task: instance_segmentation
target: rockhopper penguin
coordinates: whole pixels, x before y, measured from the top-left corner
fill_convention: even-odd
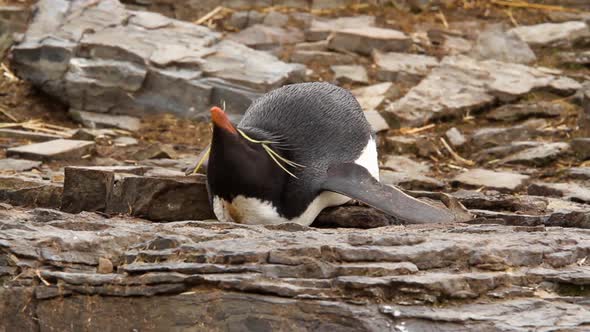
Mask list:
[[[309,225],[324,208],[344,204],[352,198],[377,208],[388,214],[416,223],[445,222],[454,217],[448,212],[417,200],[392,187],[380,184],[377,152],[375,138],[358,102],[347,90],[328,83],[302,83],[285,86],[268,93],[253,102],[237,126],[232,124],[223,110],[217,107],[211,109],[213,133],[210,149],[200,162],[207,160],[207,186],[210,200],[215,214],[219,220],[248,224],[273,224],[287,222]]]

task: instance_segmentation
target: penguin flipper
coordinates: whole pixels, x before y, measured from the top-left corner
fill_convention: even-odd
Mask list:
[[[327,178],[321,186],[323,190],[335,192],[359,201],[390,215],[403,220],[411,224],[448,223],[457,221],[456,216],[449,210],[433,206],[408,195],[399,189],[382,184],[371,175],[368,170],[359,165],[351,163],[335,164],[330,167],[327,173]]]

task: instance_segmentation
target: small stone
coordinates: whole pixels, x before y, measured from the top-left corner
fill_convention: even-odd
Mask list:
[[[518,164],[534,166],[544,166],[555,160],[569,149],[570,145],[566,143],[549,143],[536,147],[530,148],[509,156],[501,160],[499,164]]]
[[[451,145],[455,147],[459,147],[466,143],[466,139],[463,135],[456,127],[451,128],[445,132],[445,135],[449,141]]]
[[[569,21],[571,22],[557,23],[546,23],[528,26],[519,26],[508,31],[508,33],[514,34],[532,46],[541,46],[570,45],[582,38],[586,38],[590,36],[590,31],[585,22],[575,21]]]
[[[389,126],[385,120],[377,111],[363,111],[364,114],[371,127],[374,132],[378,132],[385,131],[390,129]]]
[[[20,139],[38,142],[42,142],[59,139],[64,137],[59,135],[27,131],[23,130],[9,129],[0,129],[0,137],[4,137],[16,139]]]
[[[56,140],[17,147],[8,149],[7,152],[7,156],[35,160],[47,161],[48,160],[64,160],[79,159],[87,155],[91,155],[95,150],[95,143],[87,141],[73,140],[60,139]]]
[[[541,183],[540,182],[529,185],[528,190],[528,194],[533,195],[545,196],[562,197],[569,200],[577,202],[590,203],[590,190],[588,187],[584,186],[574,183]]]
[[[494,27],[480,33],[472,52],[476,58],[481,60],[490,59],[506,62],[528,64],[536,61],[537,59],[534,53],[530,48],[528,44],[514,34],[509,34],[504,32],[498,27]]]
[[[313,42],[299,43],[295,45],[295,50],[298,51],[328,51],[328,41],[326,40],[320,40],[322,41]]]
[[[229,18],[227,22],[230,26],[239,29],[243,29],[247,27],[248,26],[249,18],[249,12],[245,11],[234,11],[230,17]]]
[[[387,156],[387,157],[382,167],[388,168],[394,171],[401,172],[412,173],[416,173],[420,174],[430,172],[430,166],[423,162],[418,162],[411,159],[405,156]]]
[[[590,51],[583,51],[581,52],[561,52],[557,54],[557,58],[558,58],[560,63],[568,65],[581,65],[586,66],[590,65]]]
[[[334,73],[334,78],[337,82],[342,83],[368,83],[368,76],[366,70],[363,66],[357,65],[337,65],[335,66],[331,66],[331,68]]]
[[[110,129],[94,129],[82,128],[75,131],[71,138],[71,139],[82,140],[94,141],[102,137],[115,137],[120,136],[114,130]]]
[[[393,83],[386,82],[355,89],[351,91],[365,112],[370,111],[375,111],[386,99],[391,98],[395,98],[398,91],[394,86]]]
[[[375,50],[401,52],[407,51],[412,46],[412,40],[404,33],[398,30],[369,27],[360,28],[356,27],[352,28],[343,29],[333,32],[329,40],[329,48],[335,50],[342,50],[360,53],[360,54],[369,55]]]
[[[19,172],[26,171],[30,170],[34,168],[38,168],[42,163],[38,161],[34,161],[30,160],[20,159],[5,158],[0,160],[0,171],[14,171]]]
[[[387,136],[386,139],[386,147],[388,152],[400,154],[415,154],[417,151],[416,142],[416,138],[412,137],[404,136]]]
[[[571,147],[573,151],[577,158],[583,161],[589,159],[590,159],[590,137],[586,137],[588,138],[576,138],[571,141]]]
[[[81,111],[70,109],[70,113],[74,119],[89,128],[117,128],[132,131],[137,131],[140,127],[140,119],[135,117],[119,115],[112,115],[100,113]]]
[[[138,144],[138,140],[132,137],[124,136],[123,137],[119,137],[112,141],[115,146],[123,146],[121,147],[128,146],[136,145]]]
[[[110,259],[105,258],[101,257],[98,259],[98,263],[97,272],[101,274],[109,274],[113,272],[114,268],[113,269],[113,264]]]
[[[484,187],[501,191],[513,191],[525,183],[525,181],[529,179],[529,176],[510,172],[501,172],[483,169],[472,169],[456,176],[453,180],[453,182],[478,187]]]
[[[401,172],[397,172],[385,170],[380,170],[380,182],[389,185],[393,185],[401,187],[405,189],[412,190],[438,190],[445,187],[444,183],[434,178],[429,177],[415,172],[409,171]]]
[[[389,52],[391,53],[382,53],[376,50],[373,54],[373,60],[377,67],[377,79],[381,81],[387,81],[404,83],[409,82],[417,83],[430,72],[431,69],[439,65],[436,58],[430,56],[413,54]]]

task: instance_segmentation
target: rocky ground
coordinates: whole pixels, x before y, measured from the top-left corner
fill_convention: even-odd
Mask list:
[[[50,1],[39,1],[34,16],[30,1],[9,1],[0,6],[1,52],[13,45],[0,70],[0,251],[0,317],[0,330],[18,330],[253,330],[532,331],[583,331],[589,328],[590,174],[590,7],[583,1],[531,1],[521,8],[507,1],[251,1],[210,1],[196,9],[191,1]],[[312,225],[247,226],[213,222],[202,175],[183,175],[210,138],[206,115],[210,105],[223,105],[236,121],[255,97],[284,84],[319,80],[332,82],[352,90],[378,134],[382,182],[400,187],[415,196],[465,208],[471,217],[461,224],[410,226],[357,203],[324,211]]]

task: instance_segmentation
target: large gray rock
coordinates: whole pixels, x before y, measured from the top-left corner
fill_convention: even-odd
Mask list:
[[[40,161],[36,161],[21,159],[3,158],[5,159],[0,159],[0,171],[17,171],[15,172],[26,171],[41,166],[42,163]]]
[[[519,26],[508,31],[508,33],[513,34],[533,46],[553,46],[557,45],[566,46],[570,45],[581,39],[590,37],[590,29],[585,22],[577,21],[569,21],[571,22],[555,23],[546,23],[529,26]]]
[[[197,117],[207,112],[211,104],[215,102],[216,86],[209,80],[219,79],[237,86],[233,91],[250,99],[251,91],[264,92],[282,85],[300,73],[301,66],[283,63],[272,55],[251,49],[241,44],[227,40],[221,41],[220,34],[201,26],[170,19],[158,14],[128,10],[116,0],[109,0],[92,3],[82,0],[44,0],[39,2],[33,21],[26,33],[23,41],[14,47],[11,65],[16,74],[38,86],[46,92],[62,100],[77,110],[117,114],[138,115],[157,112],[167,112],[186,117]],[[243,112],[249,105],[235,104],[242,109],[232,110],[237,113]]]
[[[359,65],[338,65],[334,66],[331,66],[331,69],[334,73],[334,78],[337,82],[342,83],[368,83],[368,75],[366,70],[363,66]]]
[[[381,105],[382,105],[387,98],[393,98],[396,94],[396,90],[392,83],[386,82],[364,87],[355,89],[351,91],[365,112],[370,111],[374,111]]]
[[[493,60],[478,61],[465,56],[449,56],[442,60],[440,66],[432,70],[430,74],[404,96],[382,112],[392,127],[405,126],[420,126],[436,118],[457,116],[467,111],[484,107],[499,101],[510,101],[534,90],[547,89],[565,94],[572,93],[581,87],[579,83],[569,78],[559,76],[559,72],[548,73],[547,71],[519,64],[506,63]]]
[[[253,48],[260,50],[271,50],[286,44],[293,44],[304,41],[304,36],[303,32],[295,28],[286,28],[256,24],[236,33],[228,35],[228,39],[232,40]]]
[[[487,119],[499,121],[512,121],[524,119],[531,117],[557,117],[566,113],[568,109],[562,103],[541,101],[539,102],[534,102],[518,104],[511,104],[505,105],[488,112],[485,116]]]

